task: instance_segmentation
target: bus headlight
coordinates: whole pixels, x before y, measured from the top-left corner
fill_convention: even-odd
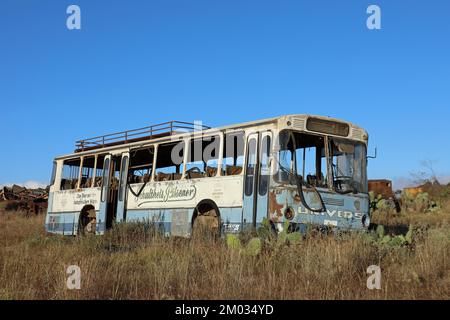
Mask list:
[[[287,220],[291,220],[293,219],[295,215],[294,210],[290,207],[288,207],[285,211],[284,215]]]

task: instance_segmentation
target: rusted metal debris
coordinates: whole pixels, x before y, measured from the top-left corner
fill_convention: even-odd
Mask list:
[[[383,199],[387,199],[392,198],[394,197],[394,193],[392,187],[392,182],[389,180],[384,179],[381,179],[377,180],[369,180],[368,183],[369,188],[369,192],[373,192],[377,198],[380,194],[381,195]]]
[[[385,179],[379,179],[377,180],[369,180],[368,183],[369,188],[369,192],[373,192],[375,198],[381,197],[382,199],[387,200],[387,203],[390,204],[399,214],[401,211],[401,204],[399,200],[396,196],[393,190],[392,185],[392,181]]]
[[[33,189],[29,189],[16,185],[11,186],[13,187],[3,187],[0,191],[0,200],[6,201],[11,200],[30,200],[43,199],[48,200],[48,190],[41,188]]]
[[[35,189],[29,189],[16,185],[11,186],[13,187],[4,187],[0,189],[0,209],[7,211],[23,211],[28,214],[35,214],[44,213],[47,207],[48,197],[48,189],[39,188]]]
[[[277,199],[276,195],[274,191],[271,191],[269,194],[269,210],[272,215],[273,215],[272,218],[274,222],[278,222],[282,220],[283,214],[282,210],[284,206],[283,204],[279,204],[277,201]]]

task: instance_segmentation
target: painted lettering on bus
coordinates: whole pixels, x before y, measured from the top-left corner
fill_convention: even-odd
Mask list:
[[[332,218],[339,218],[350,219],[354,218],[355,219],[362,220],[362,219],[364,215],[365,214],[356,212],[356,213],[349,211],[333,210],[327,209],[327,212],[313,212],[305,208],[301,207],[298,208],[298,213],[300,214],[307,215],[326,216]]]
[[[135,198],[135,202],[144,201],[137,206],[140,206],[149,202],[164,202],[173,201],[190,200],[194,198],[196,193],[196,187],[194,186],[181,187],[177,186],[170,186],[170,185],[165,188],[152,187],[147,190],[143,192],[137,197]]]

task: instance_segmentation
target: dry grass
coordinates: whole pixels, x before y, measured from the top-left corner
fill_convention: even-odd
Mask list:
[[[28,218],[17,215],[0,215],[0,299],[353,299],[450,299],[450,226],[444,223],[428,230],[409,247],[388,248],[367,242],[367,235],[349,235],[340,240],[333,237],[308,237],[298,244],[286,245],[277,249],[267,247],[257,256],[249,256],[227,248],[222,241],[204,245],[184,239],[166,239],[153,235],[141,226],[128,225],[116,229],[103,237],[66,238],[46,235],[43,229],[43,216]],[[382,269],[382,290],[371,291],[366,288],[366,268],[371,265],[379,265]],[[81,290],[66,290],[66,268],[70,265],[78,265],[81,269]]]

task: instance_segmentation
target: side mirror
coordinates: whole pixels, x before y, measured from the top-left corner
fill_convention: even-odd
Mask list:
[[[374,156],[369,156],[368,154],[367,159],[376,159],[377,157],[377,147],[375,147],[375,152]]]

